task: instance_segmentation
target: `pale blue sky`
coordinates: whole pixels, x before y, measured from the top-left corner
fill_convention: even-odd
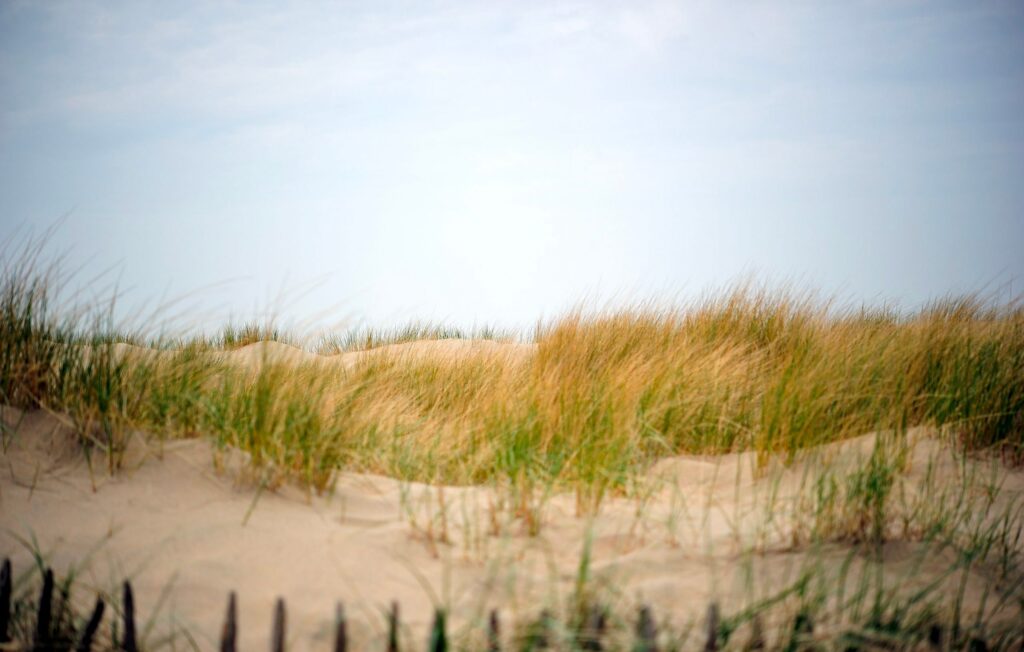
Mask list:
[[[529,324],[585,298],[691,295],[747,274],[800,283],[855,301],[897,300],[910,307],[928,298],[1024,280],[1024,4],[1017,2],[386,2],[0,2],[0,238],[27,227],[39,229],[70,212],[54,243],[98,271],[112,266],[128,292],[124,306],[185,295],[201,310],[244,316],[269,306],[293,319],[336,317],[387,325],[415,316],[455,323]]]

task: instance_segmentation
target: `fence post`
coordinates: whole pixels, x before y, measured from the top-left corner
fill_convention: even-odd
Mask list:
[[[445,614],[443,609],[437,608],[435,611],[435,616],[430,639],[429,652],[446,652],[447,648],[446,631]]]
[[[334,652],[347,652],[347,630],[345,616],[342,603],[339,601],[336,605],[335,616],[335,641]]]
[[[762,651],[766,649],[766,643],[764,637],[762,620],[760,614],[755,614],[751,624],[751,636],[746,648],[749,652]]]
[[[707,619],[707,638],[705,646],[705,652],[714,652],[718,650],[719,618],[719,609],[716,602],[711,602],[709,605]]]
[[[122,647],[125,652],[138,652],[136,634],[133,592],[129,581],[126,580],[123,585],[124,637]]]
[[[797,634],[813,634],[814,628],[812,619],[809,613],[805,610],[801,609],[794,620],[794,632]]]
[[[801,608],[794,619],[787,649],[795,649],[803,647],[801,644],[804,638],[810,636],[814,631],[813,622],[809,614],[805,608]]]
[[[76,647],[76,652],[90,652],[93,639],[101,623],[105,608],[105,603],[101,597],[97,597],[96,604],[88,622]]]
[[[552,615],[549,609],[543,609],[528,636],[526,650],[548,649],[550,644],[550,634]]]
[[[10,616],[12,585],[12,572],[10,558],[5,558],[0,573],[0,643],[4,643],[11,642],[8,635]]]
[[[498,613],[496,609],[492,609],[489,616],[488,629],[488,652],[500,652],[500,627]]]
[[[606,625],[606,611],[600,606],[596,604],[591,606],[587,614],[579,639],[581,649],[591,652],[596,651],[601,651],[603,646],[601,641],[603,637]]]
[[[222,652],[236,652],[237,626],[237,614],[236,593],[232,590],[229,595],[225,621],[222,628],[220,650]]]
[[[397,601],[393,601],[388,616],[388,643],[387,652],[398,652],[399,607]]]
[[[52,650],[51,630],[52,610],[52,597],[54,581],[52,569],[46,568],[38,608],[37,623],[35,643],[35,650],[46,651]]]
[[[801,609],[797,614],[794,620],[792,640],[798,644],[803,637],[812,635],[814,630],[813,622],[810,615],[805,609]]]
[[[285,610],[285,603],[283,598],[279,597],[276,602],[274,612],[272,636],[272,652],[284,652],[285,644],[286,615]]]
[[[657,652],[657,632],[655,623],[650,608],[646,605],[642,605],[639,610],[636,628],[636,642],[634,647],[637,652]]]

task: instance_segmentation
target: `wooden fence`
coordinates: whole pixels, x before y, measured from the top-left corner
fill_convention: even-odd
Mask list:
[[[57,624],[53,612],[54,590],[54,576],[51,569],[45,569],[37,610],[34,637],[28,647],[12,647],[11,626],[13,580],[10,561],[4,560],[0,576],[0,650],[30,649],[39,652],[90,651],[105,612],[103,597],[98,597],[90,617],[80,632],[72,632],[76,639],[68,642],[66,633],[59,637],[55,631]],[[575,636],[578,647],[584,650],[599,651],[607,648],[607,615],[603,609],[595,607],[589,611]],[[119,641],[114,641],[115,648],[124,652],[138,652],[134,601],[131,583],[125,580],[122,589],[122,629]],[[632,649],[637,652],[658,652],[658,634],[654,614],[648,606],[641,606],[637,613]],[[544,650],[552,646],[554,618],[550,611],[544,610],[534,624],[521,649]],[[220,652],[236,652],[239,626],[235,592],[228,595],[226,614],[220,637]],[[427,645],[428,652],[444,652],[449,649],[445,610],[436,609]],[[279,597],[274,608],[271,642],[271,652],[284,652],[286,636],[286,604]],[[345,652],[350,648],[344,609],[339,602],[336,607],[332,649],[336,652]],[[721,640],[718,608],[713,602],[708,611],[704,651],[717,651]],[[392,603],[388,616],[387,652],[399,652],[399,605]],[[497,611],[491,611],[488,619],[486,643],[487,652],[501,652],[500,622]],[[764,650],[765,644],[758,619],[754,624],[752,636],[745,650]],[[809,620],[804,625],[811,630]]]
[[[106,610],[103,598],[98,596],[88,620],[80,627],[71,622],[68,599],[64,590],[54,613],[55,583],[53,571],[45,568],[33,628],[24,622],[31,619],[33,607],[29,601],[13,605],[13,578],[10,560],[5,559],[0,570],[0,651],[67,652],[90,652]],[[550,610],[543,610],[527,629],[525,636],[515,637],[516,650],[537,651],[552,648],[570,636],[573,649],[600,651],[624,644],[620,635],[614,644],[609,637],[607,610],[593,605],[577,622],[570,633],[557,629],[557,622]],[[954,649],[987,652],[991,646],[981,632],[964,631],[955,623],[951,628],[933,620],[924,631],[926,636],[915,639],[913,649],[937,652]],[[109,649],[125,652],[138,652],[134,598],[130,581],[122,584],[120,620],[112,619]],[[633,652],[659,652],[657,621],[650,607],[642,604],[637,611],[628,646]],[[714,652],[731,639],[739,621],[721,619],[717,604],[713,602],[708,607],[705,627],[698,642],[704,652]],[[810,614],[801,608],[790,623],[788,639],[779,646],[789,651],[823,649]],[[228,596],[226,613],[220,636],[219,651],[236,652],[239,627],[236,595],[232,591]],[[427,652],[444,652],[449,649],[446,611],[437,608],[426,646]],[[899,639],[888,636],[881,638],[847,638],[839,649],[854,650],[864,649],[887,650],[908,649]],[[286,604],[280,597],[274,605],[270,652],[284,652],[286,639]],[[747,640],[738,646],[746,651],[766,650],[760,613],[744,614],[742,621],[749,624]],[[400,613],[398,604],[393,602],[387,614],[386,652],[399,652]],[[337,603],[332,651],[346,652],[350,645],[343,605]],[[489,652],[500,652],[502,639],[497,611],[492,610],[488,617],[485,648]],[[1024,652],[1024,632],[996,641],[996,647]],[[21,640],[15,641],[13,629],[17,629]]]

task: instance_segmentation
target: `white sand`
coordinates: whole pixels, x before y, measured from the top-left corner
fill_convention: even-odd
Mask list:
[[[173,441],[160,446],[135,437],[122,471],[109,478],[100,460],[92,473],[69,432],[54,416],[3,409],[6,447],[0,455],[0,553],[12,556],[17,572],[30,568],[31,553],[19,540],[33,538],[59,574],[81,564],[82,601],[90,600],[88,588],[112,592],[124,575],[133,578],[140,614],[151,615],[164,589],[169,591],[150,636],[163,635],[175,624],[188,628],[203,649],[215,649],[228,590],[239,592],[241,649],[267,649],[273,600],[279,595],[287,599],[289,640],[293,650],[327,650],[335,600],[346,604],[356,649],[383,649],[384,610],[393,599],[400,602],[410,649],[421,649],[435,599],[451,607],[455,626],[483,617],[480,610],[499,606],[504,620],[535,615],[545,604],[562,607],[571,591],[588,529],[593,532],[593,576],[627,606],[643,600],[678,626],[689,619],[701,623],[709,600],[718,599],[727,609],[744,605],[778,590],[815,557],[835,566],[848,550],[834,545],[814,554],[792,547],[790,503],[807,472],[824,464],[854,463],[872,449],[873,436],[822,449],[812,463],[799,463],[788,469],[755,473],[752,455],[663,459],[652,469],[650,490],[640,500],[615,498],[593,519],[576,518],[573,496],[553,496],[547,501],[540,536],[530,538],[508,510],[494,509],[500,495],[488,488],[432,488],[371,476],[342,473],[332,497],[310,497],[294,488],[262,493],[245,481],[243,454],[218,455],[205,440]],[[887,572],[921,583],[948,567],[952,557],[932,556],[915,572],[916,544],[887,546]],[[954,477],[955,462],[936,441],[921,434],[910,469],[911,487],[923,478],[930,459],[941,477]],[[1000,501],[1023,495],[1024,473],[1008,474]],[[975,600],[985,586],[981,576],[973,576],[968,597]],[[767,524],[765,506],[774,494],[779,518]],[[259,345],[297,356],[279,345]],[[746,569],[755,577],[751,585],[744,580]],[[438,342],[454,350],[464,344]],[[445,531],[450,543],[438,542]],[[754,546],[758,555],[743,554]]]

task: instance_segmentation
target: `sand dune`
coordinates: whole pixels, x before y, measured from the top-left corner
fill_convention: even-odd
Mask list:
[[[399,600],[410,643],[420,648],[437,600],[451,607],[455,626],[480,617],[480,609],[498,606],[505,619],[535,615],[542,604],[563,603],[573,584],[586,539],[592,536],[593,582],[619,595],[623,603],[650,602],[675,623],[701,619],[710,599],[735,608],[779,589],[813,560],[836,564],[848,554],[841,545],[810,552],[786,539],[792,516],[786,509],[812,464],[855,462],[872,449],[872,435],[822,449],[808,463],[759,471],[751,454],[665,459],[653,466],[649,491],[640,500],[614,498],[592,519],[577,518],[573,496],[553,495],[544,508],[540,536],[528,537],[510,512],[493,508],[502,498],[489,487],[433,488],[376,476],[342,473],[331,497],[312,497],[295,488],[260,493],[244,470],[243,454],[217,450],[203,439],[151,444],[141,434],[133,439],[123,471],[109,478],[100,465],[92,472],[68,429],[50,414],[3,409],[7,443],[0,458],[0,513],[4,529],[0,552],[12,556],[18,570],[30,567],[30,550],[18,541],[35,540],[59,573],[82,564],[81,583],[99,590],[112,590],[121,576],[134,578],[140,613],[151,614],[165,588],[170,592],[150,635],[156,636],[177,625],[188,629],[204,649],[214,649],[228,590],[239,592],[242,649],[266,649],[273,601],[279,595],[287,598],[291,650],[327,650],[334,601],[346,602],[356,649],[383,649],[383,609],[393,600]],[[913,543],[887,547],[887,571],[921,583],[948,568],[951,558],[932,557],[920,567]],[[918,431],[907,476],[922,481],[929,464],[951,473],[957,462],[936,439]],[[313,355],[280,344],[264,344],[231,353],[236,357]],[[470,350],[478,343],[440,342],[428,346],[396,345],[395,351]],[[1008,474],[1004,487],[1007,500],[1024,492],[1024,473]],[[979,575],[968,582],[968,600],[977,600],[986,586]],[[767,500],[778,506],[776,523],[765,522]],[[761,551],[750,558],[742,552],[753,547]]]
[[[370,349],[344,352],[333,354],[318,354],[290,344],[274,341],[257,342],[233,349],[223,350],[211,350],[207,353],[228,363],[255,370],[265,364],[317,364],[352,369],[359,361],[374,357],[384,357],[404,360],[434,358],[456,361],[467,357],[485,355],[520,359],[532,353],[536,347],[534,343],[472,339],[452,339],[426,340],[384,345]],[[136,359],[151,357],[159,358],[175,355],[176,349],[161,350],[124,343],[114,343],[111,351],[116,358],[131,356]]]
[[[536,348],[534,344],[511,342],[499,342],[490,340],[442,339],[391,344],[360,351],[351,351],[330,355],[320,355],[289,344],[271,341],[255,343],[219,354],[227,361],[253,368],[265,363],[286,363],[291,364],[314,363],[336,365],[351,368],[361,360],[376,356],[403,359],[421,359],[434,357],[453,360],[476,355],[499,355],[518,357],[529,354]]]

